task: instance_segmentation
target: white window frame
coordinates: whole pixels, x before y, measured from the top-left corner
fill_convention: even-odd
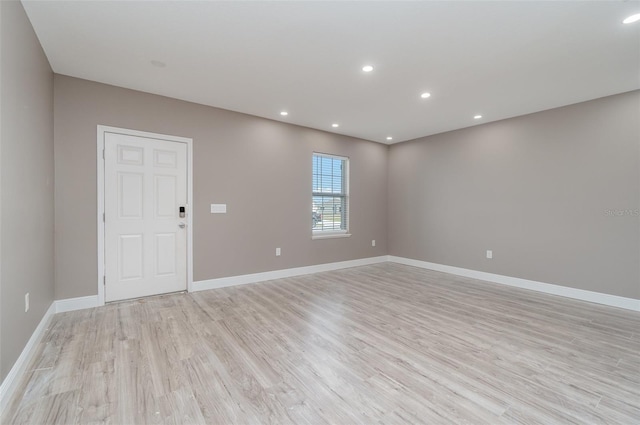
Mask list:
[[[346,213],[345,211],[346,228],[338,230],[317,230],[312,228],[312,239],[320,239],[339,238],[350,237],[351,235],[349,231],[350,225],[350,162],[348,157],[318,152],[313,152],[312,156],[311,173],[313,179],[313,157],[318,156],[340,160],[344,161],[344,184],[343,182],[344,189],[345,205]],[[313,205],[313,198],[317,196],[330,196],[330,194],[313,192],[313,185],[311,196]]]

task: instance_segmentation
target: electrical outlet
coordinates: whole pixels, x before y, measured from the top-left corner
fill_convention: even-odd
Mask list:
[[[281,255],[281,248],[277,247],[279,248],[276,248],[276,254],[274,255],[279,256]]]
[[[492,259],[493,257],[493,255],[492,250],[487,250],[486,253],[486,258],[488,259]]]
[[[375,247],[376,245],[376,241],[374,240],[373,239],[371,243],[372,247]]]
[[[27,293],[25,295],[25,313],[29,311],[30,305],[30,301],[29,299],[30,295],[31,294]]]

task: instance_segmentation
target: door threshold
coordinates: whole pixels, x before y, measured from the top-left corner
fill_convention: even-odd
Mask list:
[[[161,294],[157,294],[139,297],[119,300],[109,301],[104,304],[106,305],[110,305],[122,303],[133,302],[144,303],[148,301],[153,299],[170,295],[185,294],[189,293],[185,290],[170,292]]]

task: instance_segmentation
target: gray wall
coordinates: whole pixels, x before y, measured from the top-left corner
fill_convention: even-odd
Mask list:
[[[1,304],[0,315],[0,379],[4,379],[52,302],[54,293],[53,278],[53,238],[54,234],[53,185],[54,172],[53,155],[53,74],[21,4],[15,1],[1,1],[0,5],[1,73],[1,118],[0,143],[2,153],[0,171],[1,226],[0,243],[1,262],[0,281]],[[24,313],[24,295],[30,293],[31,306],[28,313]]]
[[[640,90],[556,109],[424,138],[391,146],[389,154],[389,254],[409,258],[633,298],[640,298],[640,155]],[[491,261],[485,257],[486,249],[492,249],[494,257]]]
[[[386,234],[387,146],[209,107],[64,76],[55,75],[55,107],[56,257],[55,298],[60,299],[97,294],[96,128],[99,124],[194,138],[194,281],[383,255],[387,253]],[[351,169],[350,238],[311,241],[311,158],[314,151],[349,156]],[[227,215],[209,214],[210,203],[227,203]],[[275,257],[275,247],[282,248],[282,256]],[[371,246],[371,239],[376,239],[376,247]]]

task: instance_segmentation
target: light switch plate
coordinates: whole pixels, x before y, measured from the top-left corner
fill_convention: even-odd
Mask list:
[[[225,204],[211,204],[211,210],[210,210],[212,214],[225,214],[227,211],[227,205]]]

